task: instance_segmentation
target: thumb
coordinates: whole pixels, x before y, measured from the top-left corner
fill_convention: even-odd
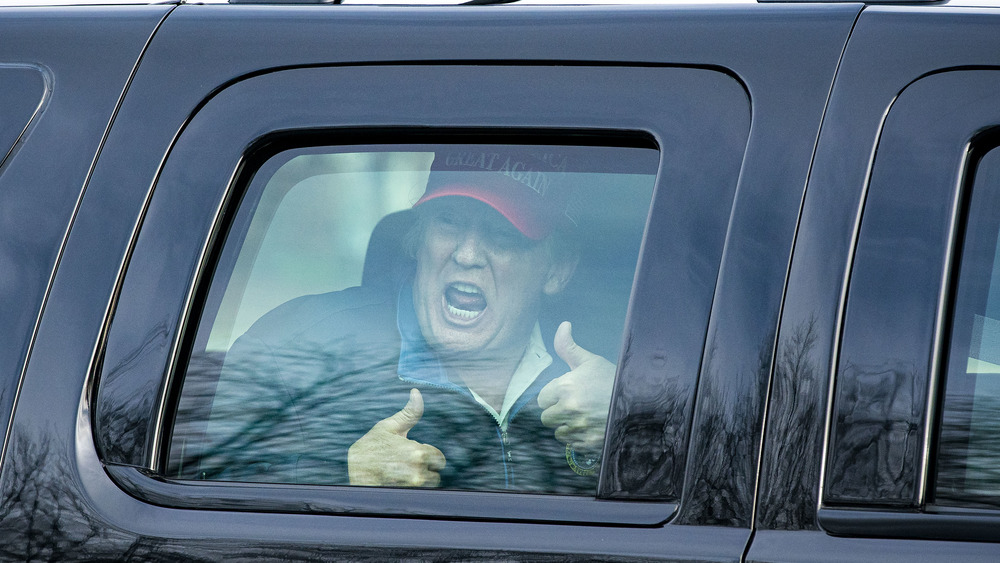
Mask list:
[[[577,345],[572,336],[572,326],[570,322],[565,321],[560,324],[554,336],[554,348],[558,356],[573,370],[596,355]]]
[[[380,423],[385,430],[401,436],[405,438],[409,430],[413,428],[421,419],[424,411],[424,404],[420,391],[414,388],[410,390],[409,400],[402,410],[385,419]]]

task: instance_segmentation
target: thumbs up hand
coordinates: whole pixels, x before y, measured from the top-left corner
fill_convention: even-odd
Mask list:
[[[577,345],[572,337],[572,325],[564,321],[557,329],[554,340],[554,348],[559,357],[568,364],[570,371],[547,384],[538,395],[539,406],[543,409],[541,420],[544,425],[555,430],[555,438],[580,452],[595,453],[602,451],[605,430],[616,368],[610,361]]]
[[[422,396],[417,389],[411,389],[408,402],[403,409],[391,416],[376,423],[372,429],[348,449],[348,466],[349,480],[352,485],[380,486],[436,487],[440,482],[439,471],[445,467],[446,462],[443,453],[437,448],[408,439],[407,434],[420,420],[423,415],[424,407]]]

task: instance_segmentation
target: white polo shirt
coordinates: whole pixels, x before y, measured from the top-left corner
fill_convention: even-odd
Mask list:
[[[526,350],[512,376],[505,394],[501,409],[499,413],[474,391],[470,390],[475,400],[487,410],[494,418],[502,431],[507,431],[509,420],[510,410],[523,393],[530,387],[541,373],[550,366],[553,361],[544,344],[537,321],[531,333]]]

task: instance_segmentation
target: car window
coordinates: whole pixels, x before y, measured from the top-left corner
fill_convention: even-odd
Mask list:
[[[2,119],[0,119],[0,165],[1,167],[25,131],[45,100],[48,91],[47,76],[37,67],[22,65],[8,65],[0,64],[0,95],[3,101]]]
[[[175,417],[165,473],[167,477],[224,481],[527,491],[595,495],[606,422],[631,289],[660,157],[653,148],[546,145],[425,144],[419,145],[295,146],[257,156],[204,288]]]
[[[994,148],[980,158],[974,169],[974,178],[968,205],[968,223],[963,246],[952,323],[952,335],[947,364],[946,389],[939,436],[936,498],[940,504],[1000,507],[1000,213],[1000,149]]]

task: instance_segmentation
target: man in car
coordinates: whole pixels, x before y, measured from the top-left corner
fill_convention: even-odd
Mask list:
[[[220,380],[208,434],[221,448],[209,478],[293,482],[593,493],[614,376],[614,365],[574,343],[570,323],[562,323],[550,341],[559,363],[549,353],[537,319],[545,299],[564,290],[577,265],[573,222],[568,211],[570,186],[563,185],[565,160],[555,155],[461,150],[436,156],[425,194],[413,207],[414,223],[405,242],[414,265],[413,277],[391,296],[362,287],[294,300],[265,315],[232,347]],[[257,390],[278,385],[277,399],[265,391],[264,408]]]

